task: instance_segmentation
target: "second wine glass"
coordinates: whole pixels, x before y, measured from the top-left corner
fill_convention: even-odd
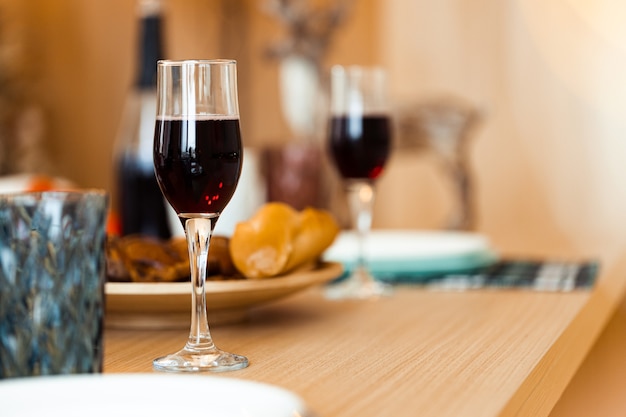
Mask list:
[[[388,295],[391,290],[390,286],[373,278],[367,266],[366,245],[372,222],[372,215],[375,193],[375,182],[382,173],[391,150],[391,123],[386,95],[386,74],[383,68],[355,66],[346,67],[334,66],[331,70],[331,112],[329,138],[330,153],[345,185],[357,242],[357,260],[346,280],[327,288],[326,296],[332,299],[353,298],[364,299]]]
[[[207,260],[211,236],[219,216],[232,197],[241,174],[243,154],[240,133],[236,73],[236,62],[228,60],[188,60],[184,61],[159,61],[157,67],[157,113],[153,156],[156,176],[162,192],[179,217],[185,229],[189,252],[192,288],[192,308],[190,333],[184,348],[177,352],[154,360],[153,367],[158,370],[182,372],[213,371],[224,371],[245,368],[248,364],[247,358],[220,350],[214,344],[209,331],[206,306],[205,287]]]

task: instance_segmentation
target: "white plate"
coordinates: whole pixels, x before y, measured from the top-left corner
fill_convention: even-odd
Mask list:
[[[472,233],[460,232],[419,231],[405,230],[373,230],[370,235],[365,246],[366,254],[371,271],[376,275],[388,277],[407,275],[416,276],[459,271],[485,266],[495,261],[497,257],[487,238],[483,235]],[[343,232],[324,255],[324,260],[342,262],[347,269],[351,269],[355,262],[357,251],[356,235],[352,232]]]
[[[39,191],[50,188],[70,188],[74,186],[71,182],[65,179],[56,177],[54,178],[41,175],[27,174],[15,174],[17,175],[0,176],[0,193],[15,193],[31,191]]]
[[[0,401],[2,417],[127,417],[136,417],[140,416],[161,417],[204,415],[215,417],[291,417],[296,415],[309,416],[304,401],[292,392],[275,386],[255,382],[217,376],[149,374],[130,374],[108,375],[83,375],[21,378],[0,381]]]
[[[106,299],[106,323],[108,327],[125,328],[183,328],[189,326],[191,314],[191,282],[169,283],[118,283],[110,282],[105,285]],[[274,301],[310,287],[328,282],[340,276],[343,271],[342,265],[338,263],[324,262],[311,269],[298,271],[282,276],[258,280],[241,280],[207,281],[205,286],[210,325],[243,321],[251,308]]]

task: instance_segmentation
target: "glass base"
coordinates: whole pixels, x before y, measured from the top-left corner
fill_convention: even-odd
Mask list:
[[[357,269],[346,279],[337,284],[327,287],[325,291],[325,297],[332,300],[349,299],[374,299],[391,295],[393,290],[391,285],[375,280],[370,273],[363,269]]]
[[[248,366],[248,360],[246,357],[222,351],[215,348],[210,350],[200,352],[183,349],[173,354],[158,358],[153,361],[153,368],[158,371],[173,372],[219,372],[232,371],[244,368]]]

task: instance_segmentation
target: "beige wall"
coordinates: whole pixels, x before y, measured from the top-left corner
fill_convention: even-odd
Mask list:
[[[493,1],[455,0],[436,2],[424,0],[356,0],[353,17],[339,32],[326,63],[376,63],[386,65],[391,73],[393,98],[399,104],[448,92],[477,104],[486,116],[470,152],[478,184],[479,230],[488,234],[502,251],[529,254],[541,253],[618,256],[626,245],[626,227],[621,219],[626,211],[626,166],[626,116],[626,83],[621,82],[626,71],[625,30],[619,22],[625,11],[607,3],[561,0],[539,4],[520,0]],[[126,89],[131,83],[135,42],[134,0],[0,0],[6,16],[28,44],[37,88],[34,95],[47,114],[46,146],[59,174],[86,186],[112,188],[111,149]],[[244,141],[251,146],[283,141],[289,134],[280,112],[277,91],[277,63],[263,58],[262,49],[284,33],[271,18],[259,11],[260,0],[168,0],[166,49],[170,58],[213,57],[229,53],[240,62],[240,87]],[[375,218],[376,227],[440,228],[450,209],[450,194],[431,157],[409,153],[395,154],[381,183]]]
[[[613,3],[566,0],[539,3],[519,0],[477,2],[470,0],[460,0],[444,2],[389,0],[384,15],[386,25],[382,34],[386,47],[382,52],[391,68],[394,94],[399,102],[449,91],[470,100],[483,109],[487,118],[477,136],[471,153],[478,185],[479,229],[492,237],[498,247],[510,252],[539,255],[546,252],[596,257],[620,257],[626,247],[626,227],[623,220],[626,209],[626,117],[626,84],[622,81],[626,68],[626,29],[618,22],[626,16],[626,9]],[[437,224],[448,205],[440,178],[434,179],[427,161],[401,154],[391,166],[381,185],[380,205],[379,224],[402,227],[409,225],[428,227]],[[414,216],[406,206],[414,207]]]

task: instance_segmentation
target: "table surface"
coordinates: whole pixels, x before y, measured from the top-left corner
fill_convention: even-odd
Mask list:
[[[246,355],[251,363],[247,369],[212,375],[259,381],[282,386],[299,394],[319,416],[374,416],[404,414],[409,410],[422,416],[507,416],[520,415],[547,416],[563,392],[616,308],[623,292],[622,274],[614,271],[603,271],[593,291],[562,293],[535,292],[528,290],[487,290],[459,292],[444,292],[415,287],[398,287],[393,296],[375,301],[329,301],[324,299],[319,288],[313,288],[251,311],[246,322],[213,326],[211,330],[215,343],[224,350]],[[104,373],[152,372],[152,358],[181,349],[189,330],[182,328],[175,330],[146,330],[106,329]]]
[[[586,417],[591,416],[614,417],[622,417],[626,415],[626,399],[624,395],[624,387],[626,387],[626,297],[622,302],[574,377],[552,411],[549,417]]]

